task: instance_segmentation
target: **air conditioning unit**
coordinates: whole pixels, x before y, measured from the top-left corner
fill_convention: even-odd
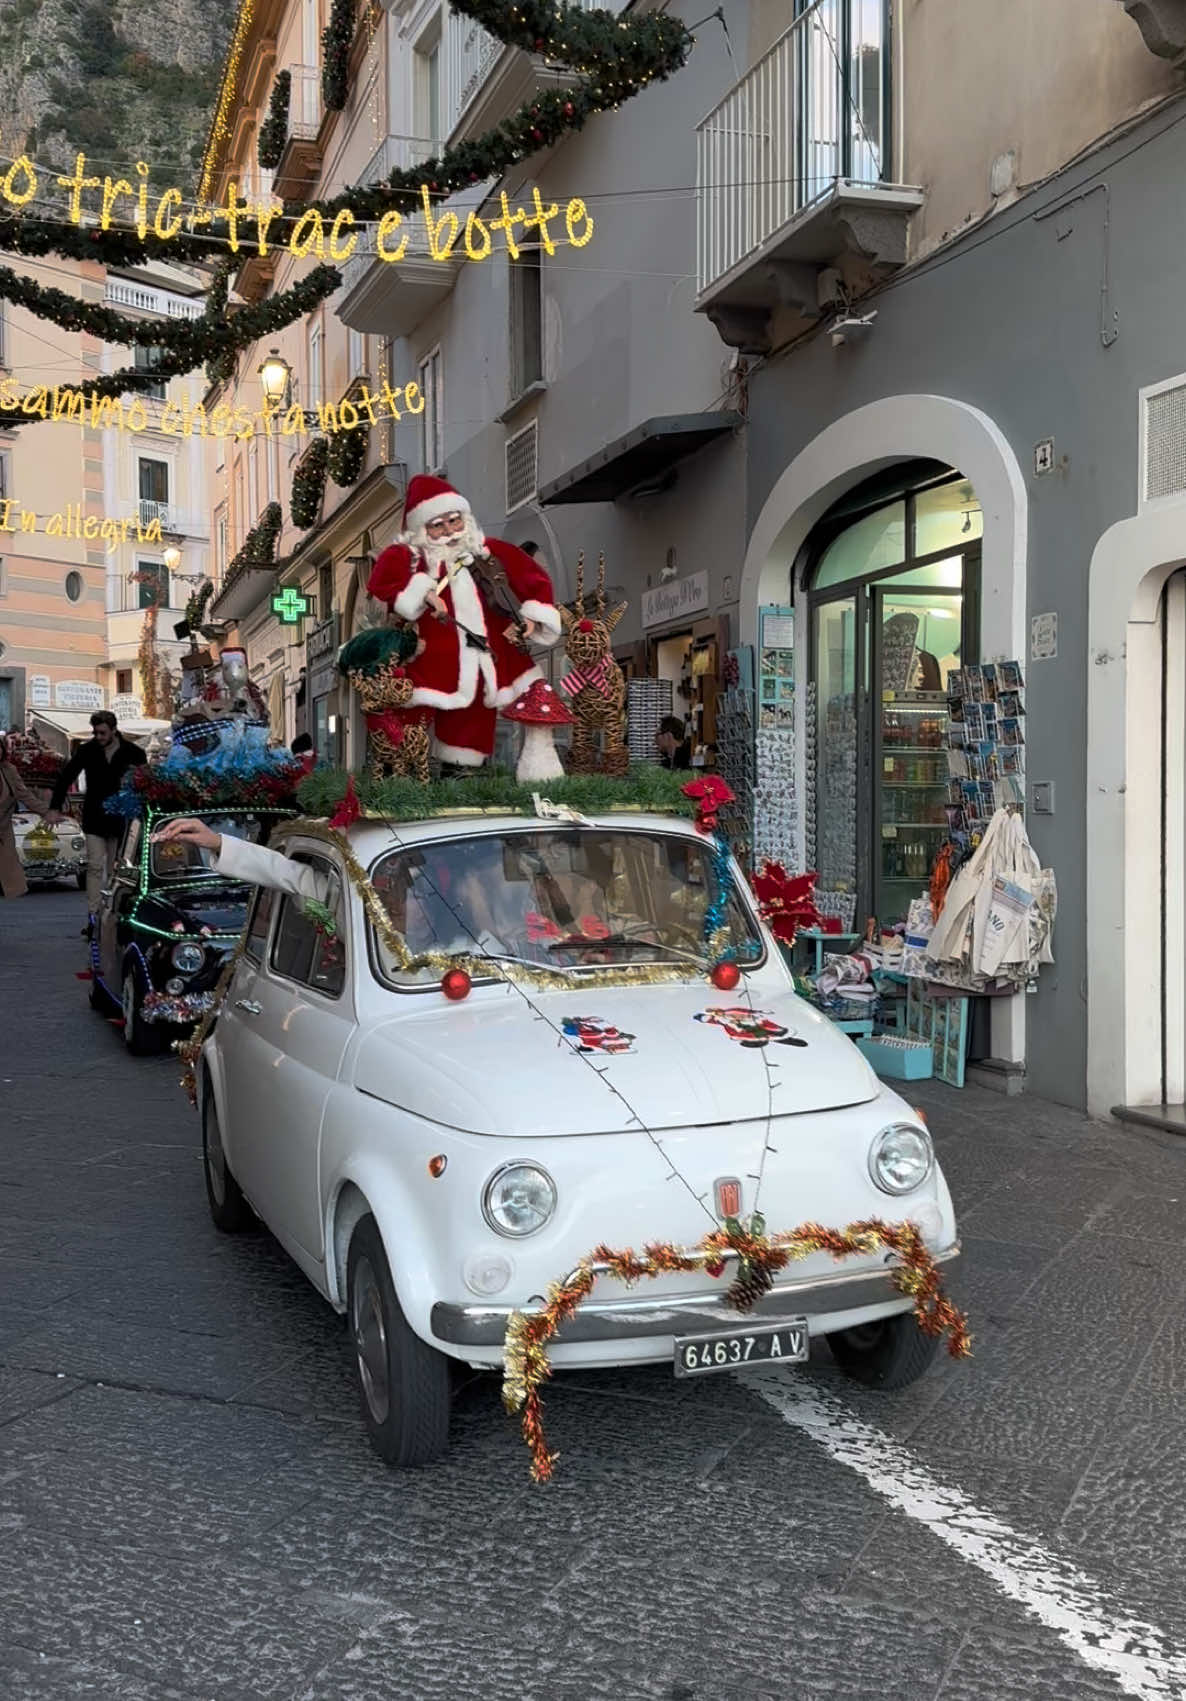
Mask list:
[[[538,421],[532,420],[529,424],[505,440],[505,501],[508,514],[534,500],[538,492]]]

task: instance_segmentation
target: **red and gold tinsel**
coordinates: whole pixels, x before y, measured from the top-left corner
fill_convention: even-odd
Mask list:
[[[966,1316],[944,1293],[940,1271],[914,1223],[890,1224],[871,1218],[840,1231],[812,1223],[772,1236],[731,1222],[710,1232],[693,1248],[683,1250],[665,1242],[646,1246],[642,1255],[598,1246],[570,1275],[550,1289],[546,1306],[535,1314],[512,1313],[505,1338],[503,1400],[507,1412],[522,1411],[521,1429],[531,1455],[533,1478],[540,1483],[550,1480],[557,1455],[549,1451],[543,1428],[540,1388],[552,1371],[546,1348],[589,1295],[599,1275],[606,1274],[627,1285],[666,1274],[701,1269],[718,1276],[725,1268],[725,1253],[738,1265],[723,1300],[736,1312],[748,1312],[773,1285],[775,1273],[794,1261],[825,1251],[837,1261],[886,1249],[898,1260],[886,1273],[901,1293],[912,1299],[915,1318],[924,1335],[946,1339],[948,1353],[955,1358],[970,1356],[970,1338]]]

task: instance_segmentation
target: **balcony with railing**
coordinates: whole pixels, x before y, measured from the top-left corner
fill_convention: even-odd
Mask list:
[[[283,200],[300,199],[316,180],[322,163],[321,129],[324,116],[321,91],[321,73],[318,67],[292,66],[289,111],[288,134],[280,160],[275,169],[272,184],[273,194]]]
[[[441,105],[445,138],[452,144],[477,137],[515,112],[536,94],[571,84],[574,75],[568,68],[502,43],[469,18],[444,6]],[[600,9],[619,12],[626,0],[573,0],[583,10]]]
[[[105,283],[104,300],[107,305],[153,317],[180,319],[196,319],[202,315],[203,301],[119,277],[109,277]]]
[[[885,7],[876,0],[816,0],[697,127],[698,310],[707,313],[725,342],[750,352],[767,352],[783,328],[818,318],[830,303],[842,304],[906,261],[908,220],[923,203],[922,191],[889,182],[889,48],[885,33]]]
[[[421,321],[451,291],[462,263],[460,242],[456,244],[453,258],[434,260],[423,210],[409,210],[399,228],[386,232],[383,245],[389,257],[384,259],[378,251],[378,224],[360,225],[356,250],[343,269],[343,291],[337,313],[343,323],[356,332],[396,336],[409,336]],[[388,136],[366,167],[360,180],[368,184],[384,181],[395,169],[407,169],[438,152],[441,144],[419,138]],[[400,259],[389,258],[398,250]]]

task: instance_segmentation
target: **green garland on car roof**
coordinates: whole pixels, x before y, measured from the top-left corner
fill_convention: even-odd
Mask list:
[[[504,43],[571,68],[572,85],[540,94],[484,136],[461,142],[415,167],[394,172],[382,183],[346,189],[341,195],[306,206],[288,201],[267,235],[273,249],[286,243],[301,213],[314,209],[331,218],[348,206],[359,222],[376,220],[417,200],[422,188],[442,198],[498,176],[585,125],[595,114],[618,108],[653,81],[663,80],[684,66],[693,40],[682,20],[657,12],[621,19],[610,12],[538,0],[455,0],[455,8]],[[0,296],[65,329],[92,329],[101,313],[104,340],[128,347],[147,341],[167,350],[153,374],[129,368],[85,388],[111,396],[146,388],[161,378],[181,375],[208,361],[226,362],[264,334],[279,332],[339,286],[341,276],[333,267],[320,267],[297,286],[252,308],[230,314],[224,302],[198,320],[165,325],[111,312],[36,285],[10,271],[0,278]],[[173,262],[208,262],[216,252],[229,253],[229,240],[210,213],[196,227],[168,239],[124,225],[107,229],[8,207],[0,214],[0,250],[35,258],[51,255],[125,268],[164,258]],[[240,253],[258,247],[258,219],[246,215],[237,221]],[[325,33],[335,54],[347,6],[340,0]],[[31,422],[16,414],[10,423]]]
[[[376,782],[367,772],[353,776],[345,769],[316,769],[299,784],[297,793],[299,805],[313,817],[330,817],[343,801],[351,776],[364,814],[404,823],[444,813],[497,811],[528,816],[535,815],[535,795],[589,816],[628,809],[690,817],[695,814],[695,802],[683,795],[681,787],[686,776],[651,765],[639,765],[626,776],[578,775],[523,786],[502,769],[483,769],[466,778],[422,784],[410,778],[390,778]]]

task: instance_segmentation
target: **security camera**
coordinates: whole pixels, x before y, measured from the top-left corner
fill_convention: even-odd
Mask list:
[[[832,347],[839,347],[851,342],[859,342],[867,336],[877,316],[876,309],[864,316],[847,316],[834,321],[830,331]]]

